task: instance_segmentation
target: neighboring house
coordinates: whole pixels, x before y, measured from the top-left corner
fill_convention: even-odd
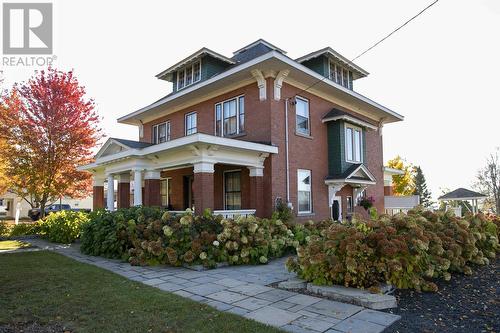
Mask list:
[[[158,101],[118,119],[119,123],[138,126],[139,141],[110,138],[98,152],[93,163],[79,168],[94,173],[94,208],[114,207],[115,197],[104,195],[104,182],[113,187],[117,179],[117,207],[133,205],[164,206],[174,211],[194,207],[197,214],[208,208],[227,216],[237,213],[269,217],[278,201],[288,202],[298,217],[306,219],[346,218],[356,210],[357,199],[364,195],[375,198],[374,206],[380,211],[384,211],[382,125],[403,120],[399,114],[354,91],[354,80],[368,76],[367,72],[330,48],[321,49],[294,60],[288,57],[284,51],[262,39],[237,50],[231,58],[203,48],[158,74],[157,78],[173,83],[173,91]]]
[[[393,195],[393,176],[399,175],[403,175],[404,171],[397,169],[386,167],[384,167],[384,197],[385,213],[391,215],[399,213],[404,213],[420,204],[420,199],[419,195],[403,196],[397,195]]]
[[[19,202],[20,214],[20,218],[28,218],[28,212],[31,208],[30,204],[25,200],[13,193],[8,191],[0,195],[0,218],[15,218],[17,206]],[[62,204],[69,204],[73,208],[91,209],[93,200],[91,196],[82,199],[62,198]],[[59,204],[59,201],[55,202]]]

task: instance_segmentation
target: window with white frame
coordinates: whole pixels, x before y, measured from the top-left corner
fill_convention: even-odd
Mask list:
[[[153,127],[152,134],[152,140],[153,144],[164,143],[162,142],[170,141],[170,121],[168,121],[163,123],[154,125]]]
[[[353,204],[353,200],[352,196],[348,196],[346,197],[347,209],[347,214],[352,214],[354,209],[353,206],[354,208]]]
[[[231,136],[239,134],[244,132],[244,118],[245,114],[244,105],[244,96],[240,96],[215,104],[215,134],[218,136]]]
[[[238,210],[242,208],[241,201],[241,173],[240,169],[235,171],[228,171],[224,172],[224,204],[226,210]]]
[[[161,206],[164,207],[168,207],[170,206],[171,188],[171,181],[170,177],[165,179],[161,179],[160,182],[160,190]]]
[[[298,177],[298,213],[312,213],[311,192],[311,171],[309,170],[298,169],[297,173]]]
[[[310,121],[309,102],[308,100],[300,97],[296,97],[296,106],[295,104],[296,112],[296,132],[301,134],[310,135]]]
[[[197,133],[197,114],[196,112],[192,112],[185,115],[185,135],[189,135]]]
[[[353,73],[347,69],[344,68],[336,63],[330,60],[329,65],[329,78],[333,81],[347,88],[352,90],[353,88]]]
[[[349,124],[345,124],[345,138],[346,160],[347,162],[358,163],[362,163],[362,131],[360,128],[353,126]]]
[[[195,61],[197,62],[192,63],[177,71],[177,88],[178,90],[188,86],[201,80],[201,65],[200,61]]]

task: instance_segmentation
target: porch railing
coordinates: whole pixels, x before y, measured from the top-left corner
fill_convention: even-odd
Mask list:
[[[217,210],[213,211],[214,215],[221,215],[225,218],[233,218],[236,216],[251,216],[255,215],[256,210],[254,209],[244,209],[240,210]]]
[[[217,210],[213,211],[214,216],[215,215],[221,215],[225,218],[233,218],[236,216],[251,216],[255,215],[256,210],[254,209],[242,209],[240,210]],[[175,215],[178,214],[184,214],[185,212],[186,211],[181,211],[171,210],[169,212]]]

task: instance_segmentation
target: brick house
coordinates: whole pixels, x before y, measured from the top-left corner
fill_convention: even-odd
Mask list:
[[[342,219],[361,209],[356,204],[360,196],[374,197],[374,206],[380,211],[384,211],[384,189],[382,135],[382,125],[403,120],[402,116],[354,91],[354,80],[368,76],[367,72],[329,47],[293,60],[284,51],[262,39],[240,49],[230,59],[205,47],[158,74],[157,78],[173,83],[173,91],[158,101],[118,119],[119,123],[137,125],[139,134],[139,141],[110,138],[95,156],[95,162],[80,168],[94,174],[94,208],[115,207],[123,207],[132,205],[163,206],[176,212],[193,206],[198,214],[207,208],[224,215],[253,214],[263,217],[270,216],[278,200],[289,204],[299,219]]]

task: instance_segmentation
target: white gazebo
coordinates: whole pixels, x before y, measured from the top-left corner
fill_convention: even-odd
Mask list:
[[[470,202],[472,209],[471,213],[476,214],[478,211],[478,201],[486,198],[487,196],[483,194],[466,189],[462,188],[457,189],[443,195],[438,198],[439,201],[466,201]],[[455,214],[461,216],[461,211],[460,214]]]

